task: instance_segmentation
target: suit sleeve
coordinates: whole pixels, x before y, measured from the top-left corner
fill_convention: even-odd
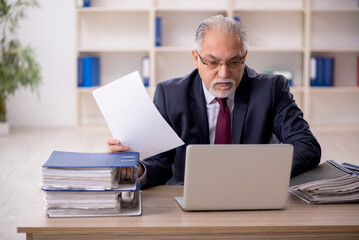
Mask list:
[[[321,156],[321,148],[317,140],[310,130],[308,122],[303,118],[303,114],[295,102],[289,88],[287,80],[282,76],[278,76],[273,83],[273,101],[274,117],[273,126],[275,134],[281,142],[292,144],[294,148],[292,168],[292,177],[309,170],[315,167],[319,164]]]
[[[145,185],[141,186],[141,188],[146,188],[158,185],[164,185],[172,176],[172,166],[174,159],[175,150],[171,150],[145,159],[141,162],[146,166],[147,174],[147,180]],[[154,99],[154,103],[160,113],[169,124],[170,124],[167,116],[165,102],[165,94],[163,90],[163,87],[159,84],[156,89]],[[154,140],[155,142],[155,135]]]

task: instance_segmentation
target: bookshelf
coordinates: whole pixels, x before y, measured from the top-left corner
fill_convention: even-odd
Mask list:
[[[137,70],[141,70],[141,60],[145,55],[150,57],[150,82],[147,90],[152,98],[157,83],[173,77],[182,76],[195,69],[191,53],[196,28],[202,20],[213,15],[222,14],[231,17],[239,17],[247,32],[249,40],[249,51],[246,64],[260,72],[267,70],[291,70],[294,74],[293,84],[291,90],[306,119],[310,122],[311,126],[326,129],[359,127],[359,108],[354,105],[359,102],[359,88],[357,82],[357,60],[359,56],[359,0],[227,0],[223,1],[213,0],[121,0],[91,0],[91,7],[76,9],[76,56],[97,55],[101,60],[101,86]],[[90,92],[96,88],[77,88],[77,127],[102,126],[106,124]],[[334,57],[334,83],[332,87],[311,87],[309,75],[310,71],[310,58],[315,56]],[[155,47],[155,17],[162,17],[162,43],[160,47]]]

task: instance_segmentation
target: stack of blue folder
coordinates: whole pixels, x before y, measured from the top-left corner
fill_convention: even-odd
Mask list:
[[[42,190],[44,190],[45,195],[44,199],[46,212],[49,217],[76,217],[99,216],[138,216],[142,214],[142,197],[137,182],[137,167],[139,159],[139,152],[110,153],[80,153],[72,152],[54,151],[43,166]]]

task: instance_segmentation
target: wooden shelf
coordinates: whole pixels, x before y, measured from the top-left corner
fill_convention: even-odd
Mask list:
[[[320,94],[321,93],[325,93],[325,94],[329,93],[333,94],[340,93],[352,93],[359,94],[359,87],[357,86],[351,86],[353,87],[347,86],[334,86],[332,87],[310,87],[310,93]]]
[[[151,48],[146,46],[126,46],[120,45],[114,46],[104,45],[102,46],[82,46],[78,47],[78,52],[146,52],[150,51]]]
[[[79,8],[77,9],[78,13],[95,13],[114,12],[120,12],[118,13],[125,12],[135,12],[133,13],[140,12],[148,12],[149,10],[149,8],[143,7],[144,8],[138,7],[134,8],[118,7],[87,7],[83,8]]]
[[[261,46],[249,46],[249,51],[252,52],[294,52],[294,53],[296,52],[300,53],[304,52],[304,48],[302,47],[288,47],[282,46],[284,47],[279,47]]]
[[[319,52],[317,53],[324,52],[341,52],[345,53],[346,52],[351,53],[355,52],[359,53],[359,46],[355,47],[337,46],[327,46],[329,47],[321,46],[320,47],[314,46],[316,47],[311,47],[311,52]]]
[[[99,88],[100,87],[78,87],[77,90],[78,93],[92,93],[92,91],[93,91]]]
[[[359,7],[355,8],[343,8],[329,9],[331,8],[325,9],[312,9],[311,12],[314,13],[346,13],[350,12],[349,13],[353,12],[355,13],[359,13]]]
[[[291,89],[296,101],[303,111],[306,118],[310,123],[319,128],[345,128],[347,124],[359,128],[359,110],[350,111],[349,106],[359,101],[359,87],[355,86],[357,82],[357,60],[359,56],[359,33],[358,29],[359,17],[359,9],[357,0],[265,0],[195,0],[121,0],[93,0],[94,7],[76,9],[77,45],[76,55],[95,54],[101,56],[101,85],[105,84],[135,70],[141,71],[141,58],[148,55],[150,59],[150,86],[146,89],[152,98],[158,83],[167,79],[185,75],[194,69],[193,59],[191,54],[195,31],[199,23],[204,19],[215,14],[222,14],[232,17],[239,17],[247,31],[249,42],[247,64],[258,72],[266,70],[291,70],[294,74],[293,86]],[[331,56],[335,59],[334,76],[334,87],[310,87],[309,70],[310,56]],[[89,97],[94,88],[78,88],[78,125],[82,127],[82,112],[88,109],[87,102],[80,99]],[[162,47],[155,47],[155,16],[163,17]],[[332,105],[330,110],[323,107],[328,101]]]
[[[185,52],[187,53],[192,51],[192,47],[168,47],[165,46],[161,47],[156,47],[155,50],[157,52],[174,52],[172,53],[181,52]]]
[[[239,12],[244,12],[259,13],[264,12],[279,13],[283,12],[284,13],[304,13],[305,9],[301,8],[268,8],[262,8],[258,7],[260,8],[237,8],[233,9],[234,11]]]

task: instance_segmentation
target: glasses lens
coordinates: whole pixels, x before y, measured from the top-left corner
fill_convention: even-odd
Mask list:
[[[240,65],[244,63],[243,58],[243,57],[237,60],[227,61],[229,62],[221,63],[220,61],[214,60],[210,60],[202,58],[198,52],[197,53],[200,59],[203,64],[208,66],[208,68],[213,69],[217,68],[220,65],[227,65],[228,68],[236,68]]]
[[[215,61],[207,61],[207,63],[208,67],[212,69],[217,68],[220,63],[221,62]]]

